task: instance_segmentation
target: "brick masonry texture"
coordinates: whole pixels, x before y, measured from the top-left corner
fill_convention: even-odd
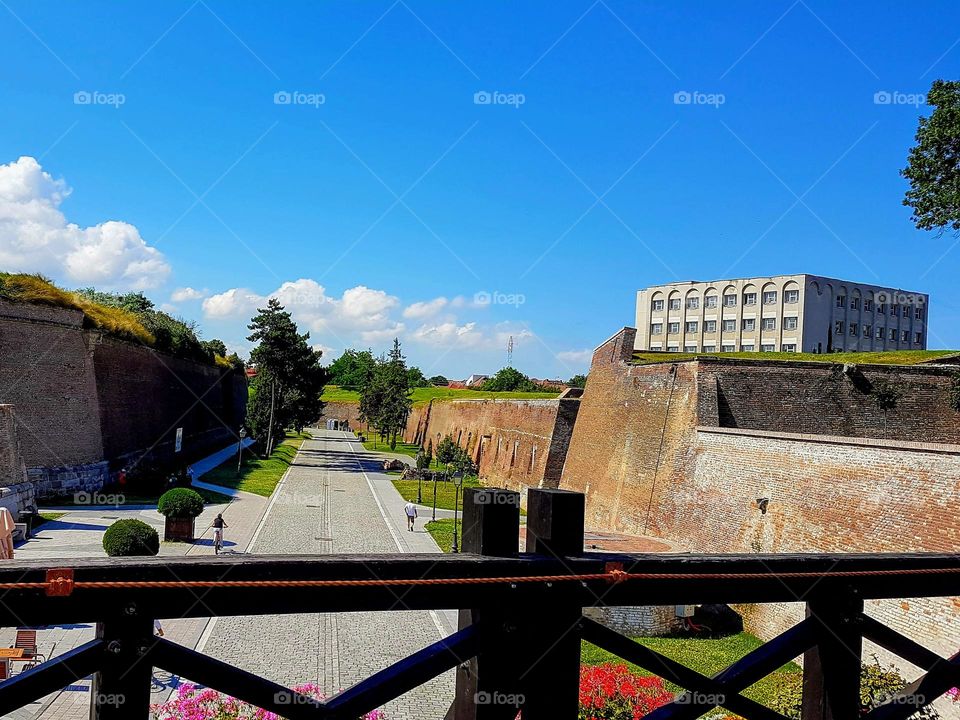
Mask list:
[[[408,423],[404,440],[425,445],[432,441],[434,450],[444,436],[451,435],[457,443],[468,451],[478,465],[480,477],[489,485],[508,488],[524,493],[530,487],[558,488],[567,450],[579,407],[580,399],[532,400],[499,400],[470,400],[436,401],[415,407]]]
[[[19,518],[19,512],[35,508],[36,501],[34,484],[28,481],[20,451],[16,426],[12,406],[0,404],[0,506],[9,510],[15,519]]]
[[[40,494],[68,494],[77,489],[96,489],[120,463],[146,452],[160,460],[172,457],[176,427],[184,427],[184,451],[203,450],[229,441],[245,416],[246,382],[242,374],[167,356],[142,346],[108,337],[96,330],[84,329],[82,314],[75,310],[0,302],[0,403],[13,405],[23,458],[30,477],[39,483]]]
[[[828,552],[959,551],[960,521],[954,509],[960,496],[960,414],[950,407],[948,397],[954,369],[931,367],[823,366],[819,364],[710,361],[635,366],[628,364],[634,332],[628,328],[597,348],[566,460],[560,487],[586,492],[587,528],[659,536],[693,552]],[[869,613],[940,652],[953,655],[960,632],[960,598],[912,599],[868,603]],[[767,638],[802,618],[802,604],[743,608],[748,627]],[[868,389],[881,378],[901,392],[896,407],[883,414]],[[757,498],[770,498],[766,514],[757,507]]]

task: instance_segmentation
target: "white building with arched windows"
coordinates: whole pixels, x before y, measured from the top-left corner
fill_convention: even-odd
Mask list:
[[[653,286],[638,291],[636,311],[636,349],[646,351],[713,353],[750,351],[803,352],[914,350],[926,349],[929,296],[923,293],[803,274],[704,282],[690,281]]]

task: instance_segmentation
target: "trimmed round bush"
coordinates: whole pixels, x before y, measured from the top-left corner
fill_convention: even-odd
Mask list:
[[[145,522],[135,519],[122,519],[112,524],[104,533],[102,544],[108,556],[114,557],[137,556],[154,556],[158,554],[160,543],[159,536],[156,530]]]
[[[190,488],[175,488],[165,492],[158,500],[158,512],[167,517],[178,518],[195,518],[203,512],[204,506],[204,500],[200,494]]]

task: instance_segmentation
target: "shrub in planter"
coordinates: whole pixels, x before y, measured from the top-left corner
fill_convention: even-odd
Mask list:
[[[204,506],[204,500],[197,492],[188,488],[175,488],[168,491],[161,496],[158,503],[158,511],[166,517],[164,539],[170,541],[192,541],[194,537],[194,528],[195,518],[203,512]]]
[[[114,523],[105,531],[102,542],[103,548],[110,557],[136,556],[156,556],[159,550],[159,537],[157,531],[145,522],[135,519],[122,519]]]

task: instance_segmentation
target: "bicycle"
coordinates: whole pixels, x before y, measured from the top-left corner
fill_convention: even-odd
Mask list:
[[[215,554],[219,554],[223,547],[223,542],[222,529],[214,529],[214,544]]]

